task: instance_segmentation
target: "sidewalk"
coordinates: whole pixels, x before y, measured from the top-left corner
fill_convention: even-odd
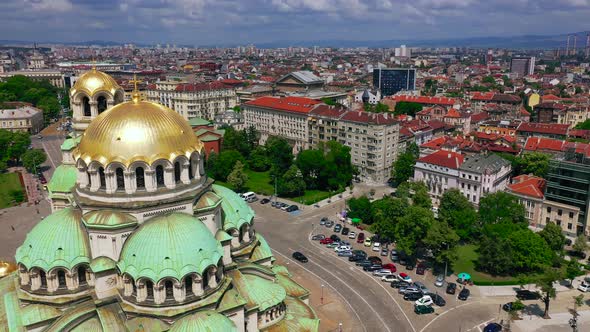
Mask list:
[[[40,185],[37,179],[23,167],[12,167],[7,171],[11,172],[18,173],[22,174],[22,177],[24,185],[24,189],[26,194],[28,205],[32,205],[40,201],[44,198],[39,186]]]
[[[573,331],[569,324],[569,320],[572,318],[572,314],[568,312],[562,312],[560,313],[556,313],[550,314],[551,319],[544,319],[540,317],[532,316],[524,316],[522,320],[516,320],[511,323],[511,330],[514,332],[559,332],[563,331],[566,332]],[[588,331],[590,328],[590,311],[585,310],[583,311],[578,311],[579,315],[578,320],[578,331]]]
[[[515,291],[522,288],[518,285],[509,285],[507,286],[476,286],[482,296],[492,297],[497,296],[515,296]],[[575,288],[569,288],[569,281],[567,281],[560,283],[555,282],[555,286],[557,293],[560,293],[574,290],[579,285],[586,275],[575,278],[573,284]],[[535,290],[537,289],[535,284],[527,284],[529,285],[524,285],[524,289],[531,290]]]

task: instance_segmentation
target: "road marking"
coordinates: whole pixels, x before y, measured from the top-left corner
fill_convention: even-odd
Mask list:
[[[309,273],[313,275],[323,282],[323,284],[328,286],[329,287],[348,305],[350,309],[356,316],[360,325],[361,325],[364,331],[367,332],[367,330],[363,323],[363,321],[360,317],[359,315],[353,307],[339,291],[333,286],[324,279],[319,276],[315,273],[311,271],[298,262],[295,261],[283,254],[274,249],[270,249],[277,254],[278,254],[283,257],[287,260],[297,265]]]
[[[46,153],[54,169],[56,168],[55,164],[52,157],[51,158],[51,153],[49,153],[47,148],[46,147],[45,142],[43,142],[41,143],[43,148],[47,153]]]
[[[486,325],[492,321],[496,319],[494,318],[492,318],[483,322],[479,323],[473,327],[465,331],[467,332],[473,330],[477,328],[480,332],[482,331],[481,327],[483,324],[485,329],[485,325]]]
[[[474,302],[467,302],[449,309],[441,313],[432,320],[422,328],[419,332],[422,332],[436,320],[444,315],[449,312],[464,306],[474,304],[479,302],[480,301],[476,301]]]
[[[371,308],[371,306],[362,295],[358,293],[355,289],[350,286],[343,280],[330,271],[326,269],[322,266],[310,260],[309,263],[313,264],[317,266],[321,269],[325,271],[333,276],[360,298],[367,306],[367,308]],[[389,327],[378,313],[374,311],[374,313],[378,318],[387,331],[391,332],[390,328]],[[291,251],[295,251],[295,250],[291,248],[287,248]]]
[[[377,281],[376,279],[369,275],[369,279],[378,284],[389,296],[397,306],[402,314],[403,314],[408,323],[414,332],[416,331],[416,330],[411,321],[401,306],[396,300],[393,296],[390,291],[387,290],[383,285],[381,281]],[[308,237],[308,241],[314,246],[324,251],[326,250],[326,248],[322,246],[320,246],[311,240],[311,233]],[[354,269],[353,266],[349,266],[352,271],[357,271],[361,272],[357,269]],[[368,276],[364,273],[362,273],[363,276]]]

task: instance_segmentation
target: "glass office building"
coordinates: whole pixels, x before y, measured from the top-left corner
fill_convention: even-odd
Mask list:
[[[401,91],[415,90],[416,69],[412,68],[382,68],[373,70],[373,86],[379,89],[382,96],[390,96]]]

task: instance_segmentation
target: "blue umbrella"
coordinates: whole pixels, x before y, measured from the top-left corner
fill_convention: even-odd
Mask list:
[[[458,278],[460,279],[467,280],[471,279],[471,278],[470,274],[466,273],[459,273]]]

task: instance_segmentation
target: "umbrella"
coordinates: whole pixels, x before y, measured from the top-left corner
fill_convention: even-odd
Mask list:
[[[361,219],[357,218],[353,218],[351,219],[352,223],[360,223],[361,221]]]
[[[459,273],[458,278],[460,279],[467,280],[471,279],[471,278],[470,274],[466,273]]]

